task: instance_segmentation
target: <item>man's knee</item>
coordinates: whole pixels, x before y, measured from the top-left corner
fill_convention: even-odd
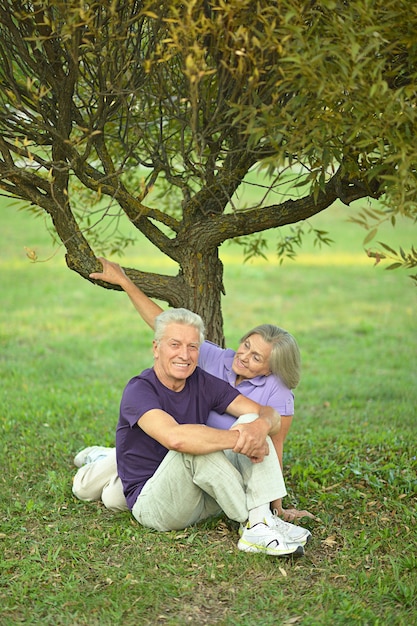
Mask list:
[[[101,498],[103,503],[106,508],[112,511],[116,512],[127,511],[129,510],[126,501],[123,491],[120,481],[117,485],[112,484],[104,488],[102,494]]]
[[[254,421],[259,418],[259,415],[255,413],[246,413],[248,414],[244,414],[240,415],[236,422],[237,423],[249,423]]]
[[[72,492],[74,496],[83,501],[92,501],[98,499],[98,497],[92,497],[91,490],[85,488],[80,481],[76,480],[75,476],[72,487]]]
[[[96,480],[92,480],[92,476],[88,465],[84,465],[78,470],[73,479],[72,490],[74,496],[83,501],[95,501],[100,499],[102,491],[102,487]]]

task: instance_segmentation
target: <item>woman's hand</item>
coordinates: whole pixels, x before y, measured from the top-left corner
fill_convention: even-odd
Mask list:
[[[307,510],[300,510],[293,508],[290,509],[282,509],[278,511],[278,515],[287,522],[292,522],[296,520],[300,519],[304,517],[308,517],[315,520],[319,519]]]
[[[113,284],[122,286],[124,282],[127,282],[127,277],[124,271],[119,264],[109,261],[101,256],[96,258],[101,262],[103,267],[102,272],[94,272],[89,275],[89,277],[96,280],[101,280]]]

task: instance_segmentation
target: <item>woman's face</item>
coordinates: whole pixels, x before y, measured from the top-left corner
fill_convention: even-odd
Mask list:
[[[262,375],[268,375],[271,373],[269,361],[272,348],[271,344],[266,342],[259,334],[251,334],[244,342],[239,345],[234,358],[232,368],[239,379],[250,379]]]

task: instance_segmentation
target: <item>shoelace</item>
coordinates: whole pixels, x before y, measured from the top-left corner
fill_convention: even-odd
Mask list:
[[[276,529],[282,534],[290,538],[291,538],[288,527],[288,523],[283,520],[275,513],[274,513],[272,517],[273,523]],[[302,534],[301,531],[300,534]]]

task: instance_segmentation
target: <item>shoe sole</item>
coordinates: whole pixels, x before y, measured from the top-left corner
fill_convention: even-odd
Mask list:
[[[296,543],[297,545],[304,546],[308,544],[312,539],[312,535],[309,531],[309,534],[304,536],[304,537],[296,539],[288,538],[292,543]],[[243,530],[241,526],[240,525],[238,532],[240,538],[243,534]]]
[[[245,552],[254,553],[261,553],[273,556],[291,556],[300,557],[304,556],[304,550],[302,545],[298,545],[293,548],[295,549],[284,549],[280,550],[263,546],[258,544],[248,543],[241,539],[240,539],[238,543],[238,549]]]

